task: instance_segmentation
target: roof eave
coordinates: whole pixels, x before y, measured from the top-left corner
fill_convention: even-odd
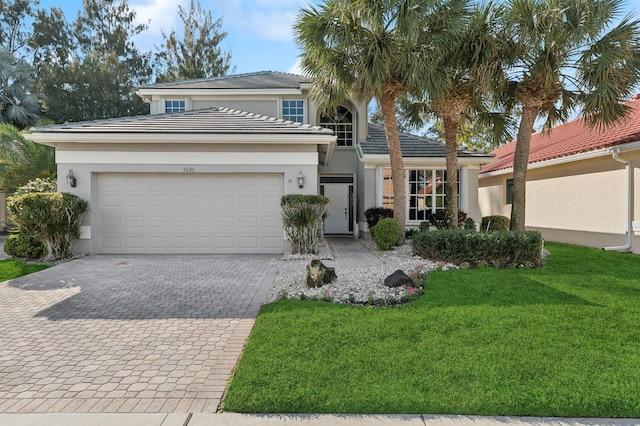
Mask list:
[[[127,144],[136,143],[152,143],[156,144],[181,143],[221,144],[228,143],[255,144],[313,144],[328,145],[335,144],[336,137],[332,134],[322,133],[252,134],[212,133],[193,134],[180,132],[176,133],[144,133],[128,132],[124,133],[92,132],[36,132],[25,134],[25,138],[44,145],[55,146],[59,143],[123,143]]]
[[[188,88],[183,88],[179,87],[149,88],[141,88],[136,91],[137,95],[147,102],[153,98],[171,97],[173,98],[181,96],[185,97],[194,96],[222,96],[261,95],[279,95],[284,96],[303,95],[305,91],[301,88],[281,88],[259,89],[236,89],[238,88],[220,89]]]
[[[535,169],[560,165],[577,161],[591,159],[611,155],[615,150],[619,153],[623,153],[638,150],[640,150],[640,140],[620,145],[615,145],[595,150],[563,157],[556,158],[528,164],[527,170]],[[480,174],[480,178],[498,176],[513,173],[513,166]]]
[[[428,167],[433,166],[442,167],[442,165],[446,163],[446,157],[403,157],[403,162],[406,167]],[[390,156],[387,154],[359,154],[360,160],[365,164],[365,168],[371,168],[379,166],[388,166],[390,163]],[[485,165],[495,162],[495,158],[482,156],[483,157],[458,157],[458,164],[461,166],[477,168],[481,168]]]

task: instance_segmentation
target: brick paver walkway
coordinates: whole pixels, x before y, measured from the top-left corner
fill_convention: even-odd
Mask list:
[[[329,247],[333,253],[334,261],[328,263],[333,266],[342,267],[357,267],[376,266],[380,264],[380,260],[367,249],[363,244],[361,240],[356,240],[351,237],[343,237],[337,238],[326,238]]]
[[[0,413],[37,412],[215,412],[233,368],[243,348],[265,295],[271,286],[277,267],[277,256],[92,256],[55,266],[41,272],[0,284]]]

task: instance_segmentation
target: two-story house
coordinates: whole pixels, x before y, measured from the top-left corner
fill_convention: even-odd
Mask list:
[[[311,82],[302,76],[278,72],[258,72],[207,79],[150,85],[139,88],[138,95],[150,104],[151,115],[48,126],[32,129],[31,140],[56,147],[59,191],[70,192],[90,201],[91,213],[86,220],[77,252],[93,253],[281,253],[287,249],[280,216],[280,197],[287,193],[322,194],[331,199],[324,234],[362,236],[367,230],[364,212],[369,207],[393,205],[389,157],[383,129],[367,123],[368,100],[350,100],[329,115],[319,111],[309,97]],[[417,225],[424,219],[426,210],[444,209],[446,176],[444,144],[402,133],[401,140],[407,173],[407,225]],[[478,222],[478,170],[493,159],[490,154],[459,150],[459,206]]]

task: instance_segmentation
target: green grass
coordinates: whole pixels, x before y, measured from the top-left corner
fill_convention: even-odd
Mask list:
[[[225,410],[244,412],[384,413],[421,413],[541,416],[640,417],[640,256],[555,244],[547,244],[552,254],[545,268],[530,270],[463,270],[433,273],[428,279],[425,297],[411,304],[392,308],[358,307],[307,301],[284,301],[268,305],[262,309],[224,401]]]
[[[22,276],[45,269],[49,267],[49,265],[37,264],[28,264],[18,260],[8,259],[0,260],[0,282],[2,282]]]

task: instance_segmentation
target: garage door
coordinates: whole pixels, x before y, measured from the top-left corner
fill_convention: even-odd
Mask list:
[[[141,174],[97,174],[97,248],[99,253],[111,254],[164,253],[283,253],[283,233],[280,216],[280,198],[283,193],[283,174]]]

